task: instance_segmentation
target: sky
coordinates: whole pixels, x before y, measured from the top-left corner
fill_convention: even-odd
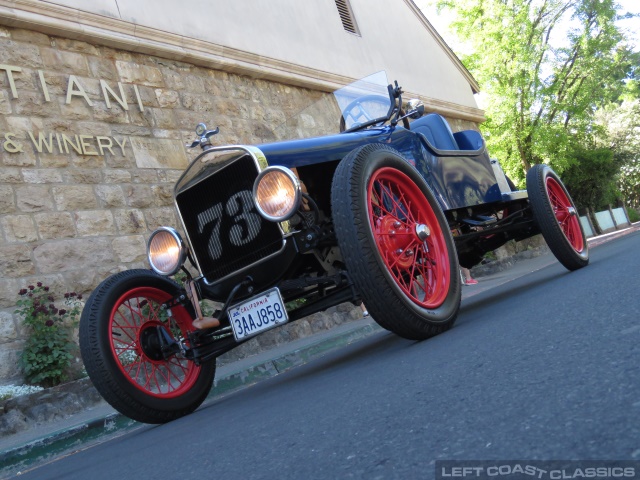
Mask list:
[[[416,4],[423,12],[430,22],[453,50],[460,53],[464,48],[457,40],[454,34],[449,30],[448,26],[451,21],[452,16],[446,12],[438,14],[435,7],[431,6],[434,0],[413,0]],[[635,46],[635,51],[640,50],[640,18],[634,18],[632,19],[619,21],[619,25],[625,30],[628,40]],[[640,0],[616,0],[621,7],[621,11],[640,14]]]

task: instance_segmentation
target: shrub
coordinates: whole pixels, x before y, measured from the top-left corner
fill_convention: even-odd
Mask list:
[[[79,317],[82,297],[74,292],[64,294],[64,303],[66,308],[57,308],[54,303],[56,298],[49,292],[50,288],[39,282],[35,286],[31,285],[26,288],[20,290],[15,312],[23,318],[23,324],[29,328],[29,335],[20,359],[20,365],[27,381],[32,384],[37,384],[47,387],[57,385],[67,378],[67,371],[74,357],[73,353],[77,347],[71,337]]]

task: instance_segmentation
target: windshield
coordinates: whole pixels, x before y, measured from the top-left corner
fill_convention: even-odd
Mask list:
[[[390,105],[389,93],[387,88],[388,84],[386,72],[381,71],[364,78],[334,92],[334,96],[342,113],[342,118],[341,123],[344,122],[343,129],[341,124],[341,130],[348,130],[366,122],[376,119],[386,117],[389,111]]]
[[[375,119],[385,120],[390,108],[390,100],[387,87],[388,83],[386,72],[381,71],[354,82],[329,94],[321,94],[319,100],[290,117],[282,124],[275,129],[275,133],[279,140],[295,139],[334,134],[342,131],[351,129]]]

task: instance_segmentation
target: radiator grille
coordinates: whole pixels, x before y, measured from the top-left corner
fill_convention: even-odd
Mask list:
[[[205,179],[191,186],[176,196],[176,202],[192,246],[194,255],[202,273],[209,282],[213,282],[280,250],[282,246],[282,233],[277,225],[262,218],[258,213],[252,198],[252,189],[258,170],[251,156],[245,155],[223,167]]]

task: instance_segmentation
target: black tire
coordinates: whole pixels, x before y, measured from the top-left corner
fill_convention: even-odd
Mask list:
[[[536,164],[527,172],[527,191],[534,220],[550,249],[561,264],[571,271],[584,267],[589,263],[589,255],[588,244],[575,206],[565,186],[555,172],[548,165]]]
[[[332,186],[332,211],[335,230],[343,257],[350,275],[372,317],[383,327],[405,338],[419,340],[431,337],[449,329],[457,317],[461,296],[461,284],[457,257],[452,237],[446,220],[433,194],[420,174],[396,150],[381,144],[372,144],[354,150],[341,161],[334,175]],[[424,230],[417,227],[426,225],[430,231],[425,241]],[[423,237],[417,236],[420,229]]]
[[[199,366],[179,355],[164,359],[159,352],[157,342],[157,328],[163,328],[173,336],[186,336],[187,330],[192,330],[192,311],[180,306],[171,309],[171,318],[159,309],[159,305],[175,296],[180,290],[179,286],[169,279],[146,270],[129,270],[111,276],[101,283],[89,297],[81,315],[79,335],[81,354],[87,372],[97,390],[110,405],[129,418],[146,423],[165,423],[191,413],[204,401],[211,388],[215,373],[215,360]]]

